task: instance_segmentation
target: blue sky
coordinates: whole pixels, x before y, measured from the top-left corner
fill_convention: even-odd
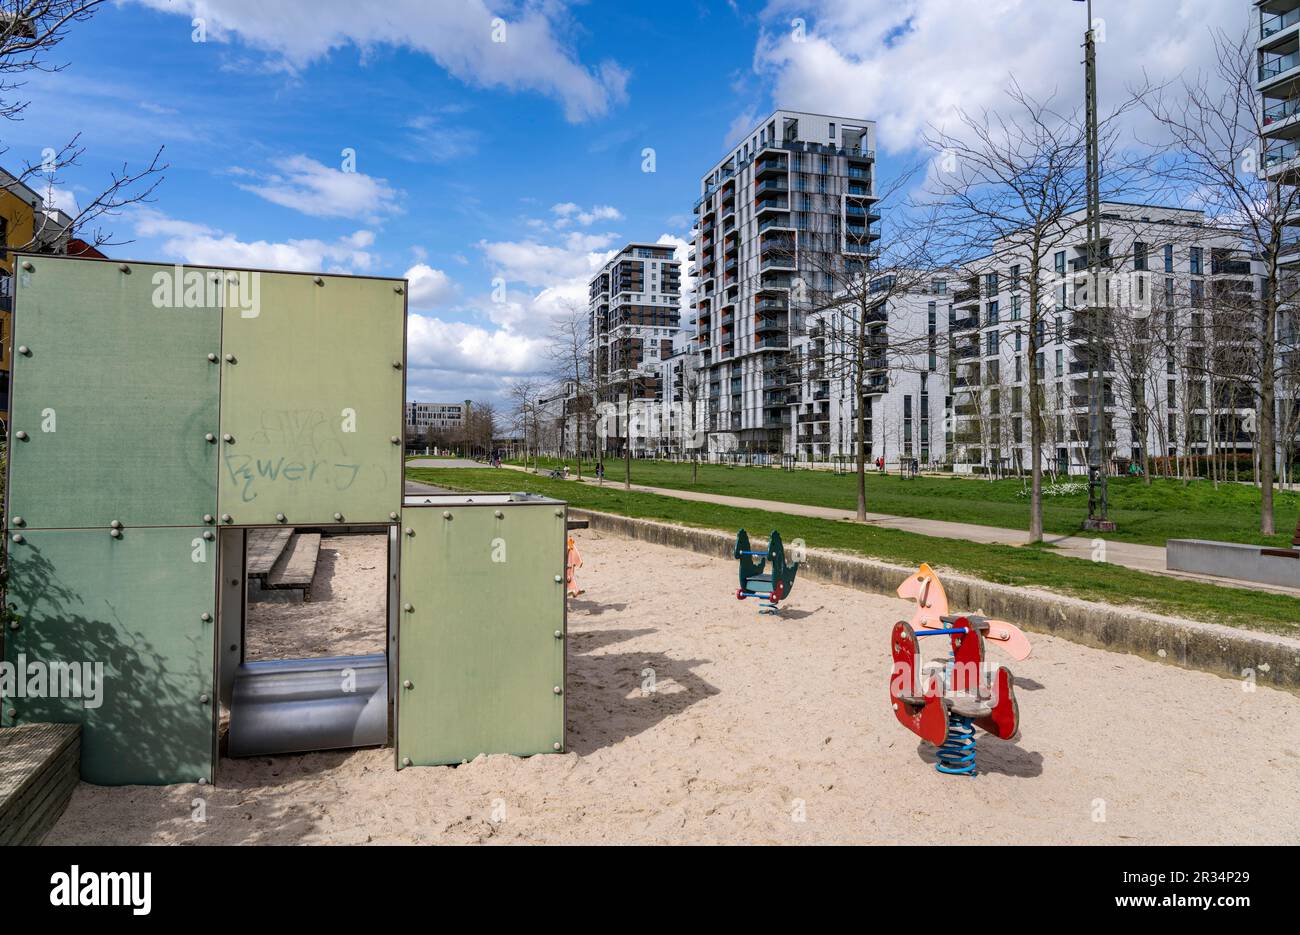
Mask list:
[[[25,120],[0,127],[11,170],[81,131],[84,163],[53,181],[54,200],[70,209],[94,196],[113,166],[142,164],[160,144],[170,165],[154,203],[107,222],[118,237],[134,241],[107,251],[130,258],[411,276],[411,396],[424,399],[501,399],[510,381],[542,373],[549,322],[571,302],[585,304],[585,279],[613,249],[633,238],[685,242],[699,179],[733,139],[778,105],[878,120],[881,179],[924,156],[916,146],[925,122],[942,122],[954,105],[997,107],[1009,73],[1037,92],[1077,93],[1082,5],[1061,0],[822,0],[806,3],[596,2],[449,0],[123,0],[73,28],[55,54],[66,70],[33,77],[21,94],[32,102]],[[1246,1],[1149,0],[1143,5],[1096,0],[1105,27],[1103,92],[1117,92],[1144,65],[1164,78],[1209,62],[1208,26],[1245,29]],[[655,172],[642,172],[642,151],[654,149]],[[504,20],[504,42],[493,42],[493,18]],[[355,172],[344,171],[344,149],[355,152]]]

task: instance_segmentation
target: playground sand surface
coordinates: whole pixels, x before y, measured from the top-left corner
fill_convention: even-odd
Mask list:
[[[1033,657],[1009,664],[1017,678],[1022,737],[1009,743],[979,733],[979,777],[961,778],[937,774],[930,749],[895,721],[887,700],[889,627],[911,612],[900,600],[800,579],[783,619],[757,616],[754,604],[735,601],[735,563],[589,532],[580,532],[583,594],[570,609],[569,753],[524,759],[490,755],[456,768],[393,769],[393,751],[384,749],[222,761],[216,787],[79,787],[48,843],[533,843],[617,842],[880,843],[1297,843],[1300,839],[1300,698],[1265,688],[1247,693],[1239,682],[1035,635]],[[204,800],[204,821],[194,821],[196,797]],[[644,692],[651,669],[657,691]]]
[[[249,603],[245,631],[247,660],[260,660],[383,653],[386,641],[387,536],[383,534],[323,536],[309,601],[294,603],[259,601]]]

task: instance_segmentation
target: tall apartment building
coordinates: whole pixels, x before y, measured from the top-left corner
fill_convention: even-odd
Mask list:
[[[592,372],[598,403],[613,405],[621,413],[625,397],[631,402],[662,399],[661,361],[673,353],[674,340],[681,329],[681,287],[680,262],[674,258],[675,248],[669,245],[633,242],[625,246],[598,271],[589,282],[589,329],[592,345]],[[620,451],[629,434],[625,419],[607,419],[605,442],[608,451]]]
[[[1143,452],[1163,456],[1251,450],[1254,397],[1246,384],[1255,376],[1248,349],[1248,310],[1257,293],[1257,272],[1235,232],[1207,227],[1201,211],[1106,202],[1102,207],[1101,360],[1105,436],[1111,458],[1138,459]],[[1044,273],[1035,362],[1028,359],[1027,257],[1000,243],[988,256],[965,267],[951,283],[947,349],[949,456],[957,470],[1027,469],[1030,460],[1028,367],[1038,367],[1044,402],[1044,462],[1060,471],[1086,471],[1093,337],[1085,211],[1068,216],[1065,232],[1050,246],[1050,269]]]
[[[866,270],[875,238],[874,123],[866,120],[778,110],[755,127],[701,178],[692,260],[697,279],[696,304],[697,338],[709,386],[710,450],[776,453],[793,450],[798,443],[796,413],[806,387],[795,356],[806,334],[805,310],[818,304],[808,297],[833,294],[850,270]],[[821,385],[811,390],[813,395],[830,389]]]
[[[1262,125],[1262,167],[1265,180],[1276,182],[1296,200],[1292,186],[1300,183],[1300,0],[1253,0],[1252,21],[1258,23],[1257,41],[1259,109]],[[1279,460],[1293,458],[1300,444],[1294,434],[1300,427],[1300,339],[1300,312],[1293,301],[1283,301],[1278,308],[1278,351],[1281,365],[1276,388],[1278,403],[1276,423],[1280,431]],[[1286,218],[1280,264],[1283,270],[1283,300],[1292,299],[1300,289],[1300,210]]]

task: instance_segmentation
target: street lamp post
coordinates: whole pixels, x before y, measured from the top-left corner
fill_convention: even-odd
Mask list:
[[[1084,36],[1085,70],[1087,226],[1089,275],[1088,295],[1090,304],[1089,369],[1089,439],[1088,464],[1089,507],[1084,529],[1097,531],[1115,531],[1115,524],[1108,518],[1108,481],[1105,463],[1104,352],[1102,331],[1103,299],[1101,295],[1100,166],[1096,76],[1096,49],[1091,0],[1086,0],[1087,28]]]

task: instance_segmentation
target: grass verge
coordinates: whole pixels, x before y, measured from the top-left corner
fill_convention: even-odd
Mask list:
[[[408,479],[457,490],[534,492],[561,499],[576,507],[729,532],[743,527],[763,537],[776,527],[786,539],[802,537],[811,548],[835,549],[906,566],[915,566],[923,562],[992,582],[1016,586],[1030,586],[1086,600],[1133,607],[1177,617],[1290,636],[1300,636],[1300,599],[1278,594],[1182,580],[1053,554],[1045,549],[978,544],[870,526],[689,501],[652,494],[624,491],[616,484],[599,487],[509,471],[488,469],[407,469]]]

